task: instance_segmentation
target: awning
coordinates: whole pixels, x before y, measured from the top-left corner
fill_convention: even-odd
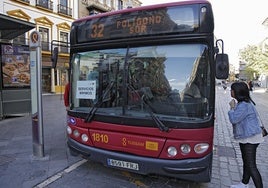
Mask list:
[[[6,15],[0,14],[0,39],[12,40],[13,39],[25,33],[34,28],[35,28],[35,24],[25,21],[11,17]]]

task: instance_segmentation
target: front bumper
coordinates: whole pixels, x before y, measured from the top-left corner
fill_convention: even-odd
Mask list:
[[[92,147],[81,144],[74,140],[69,137],[67,142],[68,146],[73,152],[77,153],[90,160],[100,162],[105,166],[112,167],[107,164],[107,159],[113,159],[121,161],[127,161],[133,163],[137,163],[139,166],[139,170],[134,170],[117,167],[112,168],[116,168],[130,171],[135,173],[147,175],[152,174],[157,174],[187,180],[198,182],[209,182],[211,178],[212,158],[212,153],[202,158],[194,159],[172,160],[161,159],[139,156],[107,150]]]

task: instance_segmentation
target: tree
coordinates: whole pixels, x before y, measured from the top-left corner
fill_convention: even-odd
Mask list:
[[[254,45],[249,45],[243,49],[239,51],[239,55],[241,59],[247,63],[246,65],[246,69],[245,70],[250,79],[253,78],[254,73],[258,75],[263,74],[268,74],[268,56],[262,52],[261,47]]]

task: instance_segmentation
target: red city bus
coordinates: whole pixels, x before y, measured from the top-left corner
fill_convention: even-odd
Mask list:
[[[67,123],[68,145],[72,153],[77,153],[91,160],[100,162],[106,166],[142,174],[156,174],[200,182],[209,182],[211,177],[213,146],[213,136],[215,105],[215,77],[222,79],[228,77],[228,56],[222,53],[218,53],[217,42],[214,41],[214,23],[211,5],[208,1],[198,0],[163,4],[133,8],[90,16],[74,21],[71,28],[70,43],[71,60],[70,65],[70,91]]]

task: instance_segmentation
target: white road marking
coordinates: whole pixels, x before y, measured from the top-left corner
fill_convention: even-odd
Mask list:
[[[56,174],[50,177],[44,181],[40,183],[33,187],[36,188],[43,188],[52,183],[63,176],[63,175],[68,173],[74,170],[86,162],[88,161],[84,159],[82,160],[81,160],[67,168],[60,172],[59,172]]]

